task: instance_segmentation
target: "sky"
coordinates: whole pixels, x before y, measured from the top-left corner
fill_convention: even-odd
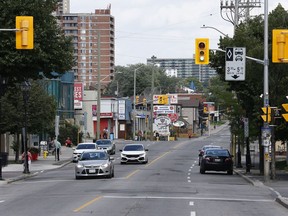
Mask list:
[[[116,65],[127,66],[133,64],[144,63],[154,55],[158,58],[192,58],[195,51],[195,39],[204,37],[209,38],[210,44],[210,48],[217,48],[217,44],[221,35],[217,30],[209,28],[201,28],[202,25],[213,27],[232,38],[234,29],[232,24],[221,17],[221,14],[226,17],[225,9],[221,13],[220,4],[221,0],[70,0],[70,13],[95,13],[95,9],[106,9],[111,3],[111,14],[115,19],[115,61]],[[280,3],[288,11],[288,0],[267,0],[269,13]],[[262,3],[260,8],[255,8],[250,11],[252,15],[264,14],[264,0],[260,0]],[[230,0],[223,0],[224,4],[227,1],[230,3]],[[250,0],[250,3],[254,1],[258,2],[259,0]]]

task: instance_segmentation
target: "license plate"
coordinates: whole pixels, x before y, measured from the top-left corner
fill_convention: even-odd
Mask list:
[[[96,173],[96,170],[95,169],[91,169],[90,168],[89,173]]]
[[[221,162],[221,159],[215,159],[215,162]]]

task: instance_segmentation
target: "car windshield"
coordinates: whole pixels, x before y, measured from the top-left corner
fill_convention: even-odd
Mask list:
[[[124,147],[124,151],[143,151],[144,149],[142,145],[128,145]]]
[[[81,155],[80,160],[80,161],[87,160],[106,160],[108,159],[108,155],[103,152],[85,152]]]
[[[84,149],[95,149],[95,144],[81,144],[76,147],[77,150]]]
[[[230,156],[228,151],[227,150],[209,149],[210,150],[206,150],[206,155],[211,156],[226,156],[226,157]]]
[[[100,146],[103,145],[111,145],[111,141],[109,140],[98,140],[97,139],[96,144]]]
[[[205,149],[218,148],[222,148],[219,146],[206,146],[202,149],[207,150]]]

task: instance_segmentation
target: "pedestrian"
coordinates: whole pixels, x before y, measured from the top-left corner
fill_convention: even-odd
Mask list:
[[[66,147],[72,147],[72,145],[73,145],[71,140],[70,137],[67,137],[67,138],[65,142]]]
[[[27,150],[28,160],[28,166],[30,167],[32,159],[32,155],[30,151],[30,149]],[[24,151],[22,155],[22,160],[24,168],[25,170],[25,155],[26,155]]]
[[[61,144],[55,137],[54,141],[55,151],[56,149],[55,154],[56,152],[55,159],[57,159],[59,161],[60,160],[61,148]]]
[[[107,139],[108,133],[108,131],[107,126],[103,131],[103,139]]]

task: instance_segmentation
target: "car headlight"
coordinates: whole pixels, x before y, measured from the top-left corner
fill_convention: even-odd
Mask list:
[[[108,163],[104,164],[103,165],[102,163],[101,168],[107,168],[108,167]]]
[[[82,164],[77,164],[77,166],[76,164],[77,168],[83,168],[85,166]]]
[[[121,154],[121,157],[126,157],[126,155],[125,154]]]

